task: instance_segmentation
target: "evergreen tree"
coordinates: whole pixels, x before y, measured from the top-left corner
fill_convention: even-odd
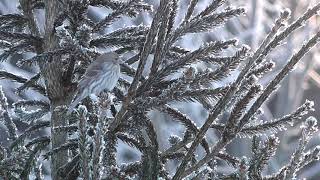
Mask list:
[[[0,89],[0,120],[5,125],[10,142],[8,146],[0,145],[0,175],[5,179],[28,179],[32,173],[38,179],[43,179],[42,163],[50,161],[51,179],[156,179],[160,178],[177,180],[187,177],[197,179],[294,179],[299,170],[319,158],[319,147],[306,152],[306,145],[318,129],[316,118],[310,117],[302,122],[299,144],[288,163],[275,174],[267,175],[262,173],[270,158],[274,156],[280,142],[275,135],[260,141],[257,136],[270,132],[275,133],[301,121],[306,114],[313,110],[313,102],[308,100],[295,111],[281,118],[266,122],[257,122],[260,107],[276,89],[285,77],[305,54],[320,41],[320,32],[315,33],[287,62],[287,63],[265,87],[259,84],[259,79],[274,69],[274,63],[266,60],[270,52],[281,45],[290,34],[301,27],[320,10],[320,3],[310,8],[290,25],[285,24],[290,16],[288,9],[281,12],[269,34],[256,50],[244,45],[238,45],[236,39],[209,42],[192,51],[177,45],[177,41],[184,38],[186,34],[208,32],[226,23],[229,19],[244,15],[245,9],[238,7],[228,7],[224,0],[214,0],[198,14],[194,13],[198,0],[191,0],[184,17],[181,22],[176,22],[179,0],[161,0],[155,12],[150,26],[133,26],[121,28],[108,33],[104,31],[123,16],[134,17],[143,11],[152,12],[152,7],[141,0],[118,1],[114,0],[19,0],[20,14],[6,14],[0,16],[0,45],[4,50],[0,57],[2,62],[13,54],[31,52],[35,54],[32,58],[20,59],[17,63],[20,67],[33,66],[39,67],[39,72],[29,79],[1,70],[0,78],[15,81],[21,85],[16,92],[31,89],[46,97],[46,101],[32,100],[18,101],[9,106],[4,92]],[[86,98],[72,114],[68,115],[67,109],[75,94],[77,85],[89,64],[101,54],[97,49],[112,48],[117,54],[131,54],[121,66],[121,72],[126,78],[122,77],[111,93],[103,92],[96,101]],[[172,146],[167,149],[160,149],[156,130],[147,112],[155,110],[165,113],[184,126],[186,130],[182,137],[171,136],[168,140]],[[192,119],[172,106],[170,102],[191,102],[201,103],[208,113],[208,117],[202,127],[197,127]],[[252,155],[250,159],[236,157],[225,152],[225,147],[238,136],[252,138]],[[118,165],[116,154],[118,141],[123,141],[141,152],[141,161]],[[88,17],[88,7],[106,7],[112,12],[97,22]],[[40,31],[34,15],[34,10],[40,8],[45,10],[45,33]],[[217,159],[226,162],[236,170],[230,174],[219,173],[217,169]],[[191,65],[204,61],[217,67],[198,72]],[[220,137],[216,142],[210,143],[205,136],[209,129],[213,129],[220,133]],[[212,82],[221,82],[235,71],[239,72],[232,82],[218,87],[212,86]],[[167,162],[176,160],[180,163],[173,175],[165,166]],[[28,125],[27,129],[19,134],[14,117]],[[230,110],[226,122],[220,123],[220,114]],[[42,129],[50,129],[51,134],[43,136],[35,133]],[[198,146],[205,151],[204,157],[197,157]],[[225,56],[227,50],[234,51],[233,55]],[[147,60],[151,60],[151,67],[147,66]],[[42,118],[49,113],[51,119]],[[150,73],[144,75],[146,68]]]

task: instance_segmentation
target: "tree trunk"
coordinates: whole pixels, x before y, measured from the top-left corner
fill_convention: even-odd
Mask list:
[[[52,149],[54,149],[65,143],[67,138],[67,133],[63,132],[56,133],[53,128],[60,126],[65,126],[67,123],[66,119],[59,109],[56,107],[64,105],[68,103],[65,97],[67,97],[67,93],[63,84],[63,70],[62,66],[61,57],[52,57],[49,63],[47,63],[41,67],[44,78],[46,86],[47,93],[50,100],[51,106],[51,141]],[[58,40],[54,33],[54,22],[61,9],[59,1],[55,0],[45,0],[46,9],[45,36],[44,42],[45,46],[45,51],[51,51],[55,50],[58,46]],[[67,156],[67,151],[60,151],[53,154],[51,158],[51,171],[53,180],[57,180],[64,179],[58,176],[58,169],[66,163],[68,159]]]

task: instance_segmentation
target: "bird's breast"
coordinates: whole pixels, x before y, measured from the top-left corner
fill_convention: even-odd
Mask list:
[[[119,78],[120,74],[120,72],[116,71],[112,71],[108,73],[106,73],[105,79],[104,77],[104,82],[103,82],[105,86],[106,89],[110,91],[115,87]]]

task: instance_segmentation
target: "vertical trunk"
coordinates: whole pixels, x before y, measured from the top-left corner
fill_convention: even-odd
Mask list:
[[[66,120],[57,107],[63,105],[67,104],[66,98],[67,94],[63,85],[62,77],[63,71],[61,59],[60,57],[53,57],[50,62],[45,64],[42,68],[42,72],[44,77],[48,96],[51,102],[51,137],[52,149],[56,148],[65,143],[67,138],[67,133],[63,132],[56,133],[53,129],[58,126],[66,126]],[[46,6],[45,38],[45,51],[52,51],[57,48],[58,44],[58,40],[53,31],[55,19],[61,10],[60,6],[59,1],[55,0],[45,0]],[[51,158],[51,163],[52,179],[57,180],[64,179],[58,176],[58,169],[66,163],[68,159],[67,156],[67,151],[60,151],[60,152],[53,154]]]

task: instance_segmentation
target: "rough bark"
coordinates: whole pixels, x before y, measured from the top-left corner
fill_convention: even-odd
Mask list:
[[[54,149],[65,143],[68,135],[64,132],[54,132],[53,129],[58,126],[66,126],[66,120],[57,107],[67,104],[65,97],[67,97],[67,93],[63,84],[63,70],[62,63],[60,57],[53,57],[49,62],[42,66],[42,71],[46,85],[47,93],[51,103],[51,141],[52,149]],[[61,9],[58,0],[45,0],[46,8],[45,37],[44,41],[46,51],[51,51],[57,48],[58,44],[58,40],[54,33],[54,22],[56,17]],[[57,180],[64,179],[58,176],[58,169],[62,166],[67,163],[67,151],[60,151],[60,152],[53,154],[51,158],[51,163],[52,179]]]

